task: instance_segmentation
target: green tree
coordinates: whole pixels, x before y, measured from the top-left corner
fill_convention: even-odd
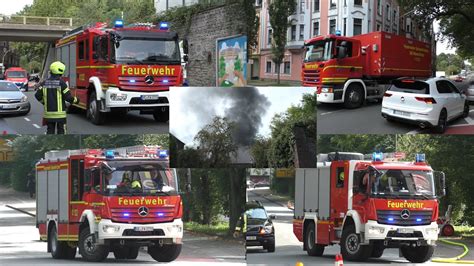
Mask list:
[[[288,17],[295,12],[297,3],[296,0],[275,0],[270,2],[269,9],[269,13],[270,23],[272,30],[272,45],[271,49],[272,53],[272,61],[277,65],[278,84],[280,84],[280,67],[284,58],[285,48],[287,41],[287,36],[288,28],[291,24]]]
[[[268,153],[270,152],[271,143],[271,139],[270,138],[266,138],[262,136],[257,136],[257,137],[254,143],[251,147],[251,154],[256,168],[261,168],[268,167],[269,163]]]

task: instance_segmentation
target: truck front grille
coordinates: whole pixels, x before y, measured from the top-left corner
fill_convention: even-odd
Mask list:
[[[138,208],[115,208],[110,210],[112,214],[111,219],[113,222],[122,223],[132,223],[139,224],[156,223],[169,222],[174,220],[174,211],[175,213],[174,207],[148,207],[148,214],[144,216],[140,216],[138,212]]]
[[[304,69],[303,67],[303,85],[306,86],[315,86],[320,83],[320,71],[316,69]]]
[[[377,220],[379,224],[400,225],[404,226],[423,225],[427,225],[431,223],[432,211],[410,211],[410,215],[406,220],[401,217],[401,210],[377,210]]]
[[[152,231],[136,231],[132,229],[127,229],[123,231],[123,236],[163,236],[165,235],[163,230],[161,229],[155,229]]]
[[[160,97],[159,99],[155,100],[143,100],[139,97],[134,97],[130,100],[130,104],[165,104],[169,103],[168,99],[165,97]]]
[[[422,238],[423,236],[422,232],[420,231],[415,231],[412,233],[399,233],[395,230],[394,230],[387,232],[387,237],[391,238],[395,237],[412,238]]]
[[[178,77],[171,77],[153,76],[154,82],[150,84],[145,82],[145,77],[135,76],[127,76],[123,77],[119,77],[119,86],[121,90],[128,91],[146,91],[150,92],[163,91],[168,90],[172,86],[182,86],[178,82]]]

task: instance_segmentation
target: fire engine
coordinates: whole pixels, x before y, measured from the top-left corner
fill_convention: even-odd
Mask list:
[[[438,198],[445,195],[444,182],[444,173],[435,171],[426,163],[424,154],[417,154],[415,162],[404,162],[395,160],[383,159],[383,153],[373,153],[373,160],[365,160],[363,154],[339,152],[318,156],[317,169],[297,169],[295,195],[295,206],[293,226],[294,233],[310,256],[321,256],[328,245],[339,244],[344,259],[359,261],[363,261],[371,257],[381,257],[385,248],[398,248],[403,256],[412,263],[425,262],[431,258],[438,235]]]
[[[47,250],[56,259],[74,259],[78,247],[80,255],[87,261],[101,261],[107,258],[109,252],[113,252],[116,259],[134,259],[138,256],[139,248],[145,246],[153,259],[162,262],[174,261],[180,255],[183,234],[182,209],[182,201],[178,191],[177,177],[174,170],[170,169],[167,151],[155,146],[134,146],[107,150],[96,149],[76,150],[50,151],[36,164],[37,190],[37,209],[36,222],[41,241],[47,241]]]
[[[366,99],[382,99],[392,80],[405,76],[422,78],[431,76],[431,51],[430,44],[385,32],[373,32],[366,34],[349,37],[336,35],[318,36],[305,42],[306,51],[302,71],[302,85],[316,87],[317,93],[317,101],[323,103],[344,103],[346,108],[356,108],[361,106]]]
[[[83,26],[73,30],[56,42],[55,47],[55,58],[48,58],[49,63],[56,59],[67,65],[64,77],[74,95],[79,99],[80,103],[71,107],[71,111],[75,108],[84,109],[89,120],[95,124],[104,124],[107,112],[116,112],[124,115],[130,110],[139,110],[141,114],[153,114],[155,120],[159,122],[167,122],[169,118],[169,87],[183,85],[183,71],[182,60],[187,61],[187,55],[181,56],[180,47],[177,33],[169,30],[169,24],[164,22],[156,26],[149,23],[136,23],[125,27],[122,20],[118,20],[112,28],[107,28],[107,23],[98,23],[91,25]],[[188,46],[187,41],[183,40],[182,49],[184,54],[188,54]]]

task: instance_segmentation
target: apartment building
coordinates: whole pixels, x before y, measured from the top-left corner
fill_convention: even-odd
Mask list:
[[[297,8],[295,13],[289,17],[291,25],[288,29],[287,44],[284,61],[280,68],[280,76],[281,80],[299,81],[304,52],[303,47],[304,41],[314,36],[332,34],[339,32],[344,36],[352,36],[375,31],[385,31],[417,39],[422,39],[424,35],[411,18],[412,12],[404,10],[397,0],[297,0]],[[259,55],[260,59],[253,62],[258,61],[260,71],[258,77],[251,76],[255,79],[277,79],[277,66],[272,62],[271,45],[271,37],[272,31],[269,20],[268,8],[271,0],[263,0],[258,10],[260,19]]]

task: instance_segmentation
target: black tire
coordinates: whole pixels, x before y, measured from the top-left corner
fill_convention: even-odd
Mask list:
[[[154,259],[159,262],[169,262],[173,261],[178,257],[180,253],[182,248],[182,244],[174,244],[170,245],[166,245],[158,246],[160,245],[150,246],[148,248],[148,252],[151,256]]]
[[[325,245],[318,244],[314,243],[316,242],[315,235],[315,227],[314,223],[310,223],[305,231],[304,242],[305,240],[306,250],[308,255],[311,256],[322,256],[325,248]]]
[[[114,247],[113,252],[115,258],[118,259],[135,259],[138,257],[139,249],[138,247]]]
[[[66,109],[66,113],[69,114],[73,114],[78,113],[79,108],[75,107],[73,104],[69,104]]]
[[[265,249],[269,252],[271,252],[269,253],[275,252],[275,242],[272,243],[267,246],[266,247]]]
[[[427,261],[432,257],[434,250],[434,246],[425,246],[413,247],[409,246],[407,247],[401,247],[401,252],[404,257],[409,261],[413,263],[423,263]]]
[[[344,100],[344,106],[349,109],[353,109],[362,106],[362,105],[364,101],[364,92],[362,87],[358,84],[351,84],[347,89],[345,93]]]
[[[107,258],[109,251],[108,247],[104,245],[97,245],[94,241],[94,234],[90,234],[90,228],[86,227],[81,230],[79,237],[79,251],[81,255],[85,260],[95,262],[99,262],[104,260]]]
[[[344,227],[342,234],[340,245],[341,247],[341,253],[344,259],[352,261],[366,261],[370,256],[372,252],[372,245],[361,245],[360,243],[361,237],[356,233],[354,224],[348,226]]]
[[[58,237],[57,233],[56,226],[52,226],[49,232],[48,237],[48,244],[50,248],[51,254],[54,259],[74,259],[76,252],[76,247],[73,247],[69,246],[67,242],[62,241],[58,241]]]
[[[383,254],[385,248],[382,243],[375,243],[372,247],[371,257],[376,258],[380,258]]]
[[[101,112],[100,111],[99,103],[96,98],[96,94],[94,90],[90,95],[87,107],[87,117],[93,124],[100,125],[104,124],[106,116],[106,114]]]
[[[445,109],[441,109],[443,110],[440,113],[440,115],[438,121],[438,125],[433,128],[434,132],[439,134],[443,134],[446,130],[447,126],[447,113]]]
[[[158,107],[157,109],[156,107],[153,113],[154,120],[161,123],[165,123],[169,121],[169,107]]]
[[[139,247],[130,247],[129,250],[127,257],[127,259],[136,259],[138,257],[139,253]]]
[[[463,118],[467,118],[469,115],[470,107],[468,102],[466,100],[464,107],[463,113],[462,116]]]

